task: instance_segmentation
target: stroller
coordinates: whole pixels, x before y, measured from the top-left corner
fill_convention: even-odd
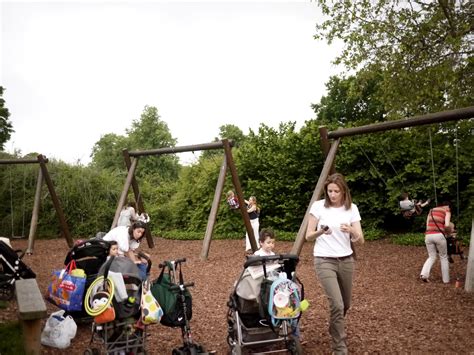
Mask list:
[[[231,354],[246,354],[257,348],[269,347],[273,348],[285,346],[284,350],[292,354],[303,354],[302,347],[298,335],[298,325],[301,314],[302,303],[300,303],[304,296],[303,286],[296,277],[295,271],[299,258],[295,255],[274,255],[270,256],[250,256],[244,264],[244,268],[229,298],[227,319],[228,323],[228,335],[227,339]]]
[[[184,282],[184,280],[181,268],[182,263],[186,262],[186,258],[182,258],[171,261],[166,261],[158,265],[162,270],[158,278],[152,282],[151,292],[161,305],[164,314],[160,322],[164,325],[170,327],[180,327],[182,332],[183,346],[173,349],[172,354],[178,355],[210,354],[214,352],[206,352],[204,348],[193,341],[191,332],[190,323],[192,316],[192,298],[188,288],[194,286],[194,282]],[[168,270],[167,274],[164,270]]]
[[[93,239],[80,242],[73,246],[65,257],[64,265],[67,265],[74,260],[78,269],[83,269],[86,275],[86,282],[85,289],[87,289],[96,278],[100,268],[105,262],[107,259],[109,247],[109,243],[102,240]],[[91,322],[92,318],[86,313],[84,306],[85,302],[83,302],[83,306],[81,311],[67,312],[67,314],[74,318],[76,321],[83,322]]]
[[[0,240],[0,300],[9,300],[13,298],[15,287],[14,288],[15,280],[22,279],[36,278],[35,274],[22,260],[24,254],[19,250],[14,250],[4,242]]]
[[[90,347],[96,342],[102,344],[107,354],[145,354],[146,326],[140,321],[141,313],[142,280],[138,268],[134,262],[126,257],[111,257],[100,269],[96,280],[92,283],[87,292],[84,301],[87,313],[91,315],[97,314],[92,325],[92,334],[89,347],[83,354],[100,354],[99,349]],[[97,301],[101,306],[105,306],[113,315],[108,319],[101,317],[106,311],[96,312]],[[148,261],[148,272],[152,262]]]

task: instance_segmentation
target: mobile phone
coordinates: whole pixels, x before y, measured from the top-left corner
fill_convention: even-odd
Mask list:
[[[329,226],[325,225],[321,225],[321,229],[324,231],[327,231],[329,228]]]

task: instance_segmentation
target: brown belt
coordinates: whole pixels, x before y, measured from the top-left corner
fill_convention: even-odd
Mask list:
[[[327,260],[335,260],[340,261],[348,259],[353,257],[353,254],[351,254],[346,256],[340,257],[316,257],[319,258]]]

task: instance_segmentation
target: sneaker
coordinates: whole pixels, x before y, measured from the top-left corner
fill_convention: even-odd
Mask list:
[[[423,282],[428,283],[429,282],[428,278],[424,277],[421,275],[420,274],[420,278]]]

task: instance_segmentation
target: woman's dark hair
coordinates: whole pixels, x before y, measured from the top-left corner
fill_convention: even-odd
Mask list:
[[[442,202],[438,203],[437,207],[438,206],[448,206],[450,210],[452,209],[452,205],[451,201],[447,200],[443,200]]]
[[[352,200],[350,192],[347,184],[342,174],[338,173],[333,173],[335,174],[330,175],[325,182],[324,186],[325,200],[324,207],[328,208],[332,205],[327,192],[328,185],[332,183],[337,185],[340,189],[342,194],[342,200],[344,208],[347,210],[351,209]]]

